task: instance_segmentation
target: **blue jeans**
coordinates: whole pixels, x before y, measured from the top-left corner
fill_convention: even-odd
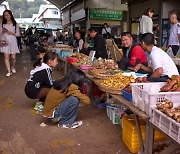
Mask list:
[[[59,124],[60,125],[64,125],[62,124],[69,125],[73,124],[77,116],[78,106],[79,106],[79,102],[78,98],[73,96],[70,96],[64,100],[57,108],[54,113],[54,118],[62,117],[60,118],[62,119],[58,122]]]

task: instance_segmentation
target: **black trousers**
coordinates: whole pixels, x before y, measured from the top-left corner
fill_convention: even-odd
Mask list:
[[[179,46],[177,45],[172,45],[172,47],[171,45],[172,49],[174,55],[175,57],[179,49]]]

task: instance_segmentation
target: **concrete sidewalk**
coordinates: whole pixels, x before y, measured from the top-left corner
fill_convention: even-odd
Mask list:
[[[2,52],[0,55],[0,154],[60,154],[129,154],[128,150],[122,142],[121,137],[121,129],[120,125],[113,125],[109,119],[106,114],[106,110],[97,108],[93,104],[89,106],[80,106],[78,113],[78,120],[83,120],[83,125],[76,129],[71,130],[67,129],[58,128],[57,125],[53,125],[48,119],[42,117],[42,115],[37,115],[33,109],[36,100],[32,100],[27,98],[24,93],[24,87],[28,77],[29,77],[29,73],[32,68],[33,63],[30,59],[30,55],[25,47],[23,47],[23,51],[17,56],[17,73],[12,75],[11,77],[5,77],[6,71]],[[58,70],[54,70],[53,77],[55,80],[61,77],[63,73]],[[49,126],[41,127],[40,124],[43,122]]]

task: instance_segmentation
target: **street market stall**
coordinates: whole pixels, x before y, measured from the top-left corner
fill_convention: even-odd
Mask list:
[[[109,99],[109,96],[116,100],[120,104],[122,104],[132,111],[135,115],[133,119],[135,120],[134,124],[137,131],[139,143],[138,143],[137,147],[129,146],[129,142],[127,143],[129,137],[125,136],[123,131],[123,140],[128,148],[132,153],[136,153],[140,146],[140,150],[142,153],[149,154],[153,153],[153,149],[154,139],[164,139],[163,137],[155,132],[154,136],[154,128],[166,134],[170,139],[172,143],[169,147],[165,149],[165,153],[173,152],[179,150],[180,146],[180,129],[179,118],[180,120],[179,109],[180,103],[178,102],[180,97],[180,76],[173,76],[172,79],[165,82],[157,83],[147,83],[143,76],[147,75],[133,72],[124,72],[121,70],[119,70],[117,64],[112,60],[107,60],[99,59],[92,61],[90,57],[80,53],[74,53],[69,49],[73,49],[68,47],[63,51],[64,45],[55,49],[54,47],[55,52],[59,54],[60,60],[64,62],[64,67],[65,73],[71,68],[75,67],[84,71],[86,75],[92,82],[89,88],[91,91],[91,99],[93,102],[93,83],[102,91],[106,93]],[[171,102],[171,108],[168,108],[169,112],[165,111],[158,107],[158,104],[166,104],[167,102]],[[124,91],[133,97],[129,100],[131,101],[125,99],[126,94],[124,94]],[[145,120],[144,130],[141,129],[142,125],[141,119]],[[133,88],[131,89],[132,94],[131,94],[127,87]],[[123,130],[125,127],[122,122]],[[126,118],[125,123],[128,121]],[[139,82],[141,83],[134,83]]]
[[[102,80],[103,79],[98,79],[91,73],[91,69],[89,69],[90,71],[85,70],[87,76],[90,77],[91,81],[95,83],[99,88],[99,89],[103,91],[115,99],[120,103],[124,105],[129,109],[135,114],[135,119],[136,127],[140,144],[141,150],[139,151],[149,154],[153,152],[154,134],[154,128],[158,129],[158,130],[163,132],[170,137],[171,141],[171,142],[176,143],[174,144],[164,150],[167,153],[174,151],[175,151],[180,148],[179,144],[180,132],[179,122],[175,121],[171,122],[174,124],[169,124],[170,129],[169,127],[168,131],[171,131],[170,130],[172,126],[176,126],[176,138],[172,137],[171,133],[163,131],[162,127],[159,126],[159,120],[157,124],[152,121],[153,119],[154,112],[159,113],[156,108],[156,104],[162,101],[163,99],[158,97],[159,95],[163,95],[163,98],[169,98],[170,101],[172,97],[175,98],[175,107],[179,106],[178,99],[180,95],[180,92],[171,92],[171,97],[167,95],[169,93],[159,92],[161,87],[161,91],[166,84],[167,83],[135,83],[133,87],[140,88],[138,92],[138,93],[131,92],[134,94],[133,101],[135,101],[136,102],[131,102],[125,99],[120,91],[125,87],[131,82],[135,82],[135,79],[131,76],[125,76],[123,77],[122,73],[120,73]],[[143,135],[142,137],[141,128],[141,123],[139,118],[145,120],[146,124],[145,129],[146,129],[145,133],[146,139],[145,141]],[[150,94],[156,95],[155,102],[147,96],[149,95],[147,94],[152,95]],[[111,86],[115,85],[116,91],[114,91],[109,87],[106,86]],[[119,82],[121,78],[126,80],[121,80],[121,85],[119,88],[118,84],[118,80]],[[169,120],[167,116],[162,116],[167,120],[163,120],[165,121]],[[149,98],[150,99],[149,102],[141,99],[147,99]],[[148,89],[143,88],[144,85],[147,85]],[[121,77],[117,79],[116,75]],[[75,66],[74,67],[81,69],[79,67]],[[178,86],[179,85],[179,81],[177,81]],[[136,103],[140,101],[140,104]],[[155,138],[157,138],[157,135],[155,135]],[[177,110],[178,110],[179,113],[179,107]],[[150,86],[147,84],[151,84]],[[134,99],[137,98],[138,96],[138,99]],[[114,79],[114,84],[113,82]],[[147,104],[144,103],[149,103]]]

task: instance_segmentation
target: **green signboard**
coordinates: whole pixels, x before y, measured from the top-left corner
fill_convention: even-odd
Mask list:
[[[90,9],[90,19],[98,19],[113,20],[122,20],[122,11],[118,10],[113,10],[99,9]]]

